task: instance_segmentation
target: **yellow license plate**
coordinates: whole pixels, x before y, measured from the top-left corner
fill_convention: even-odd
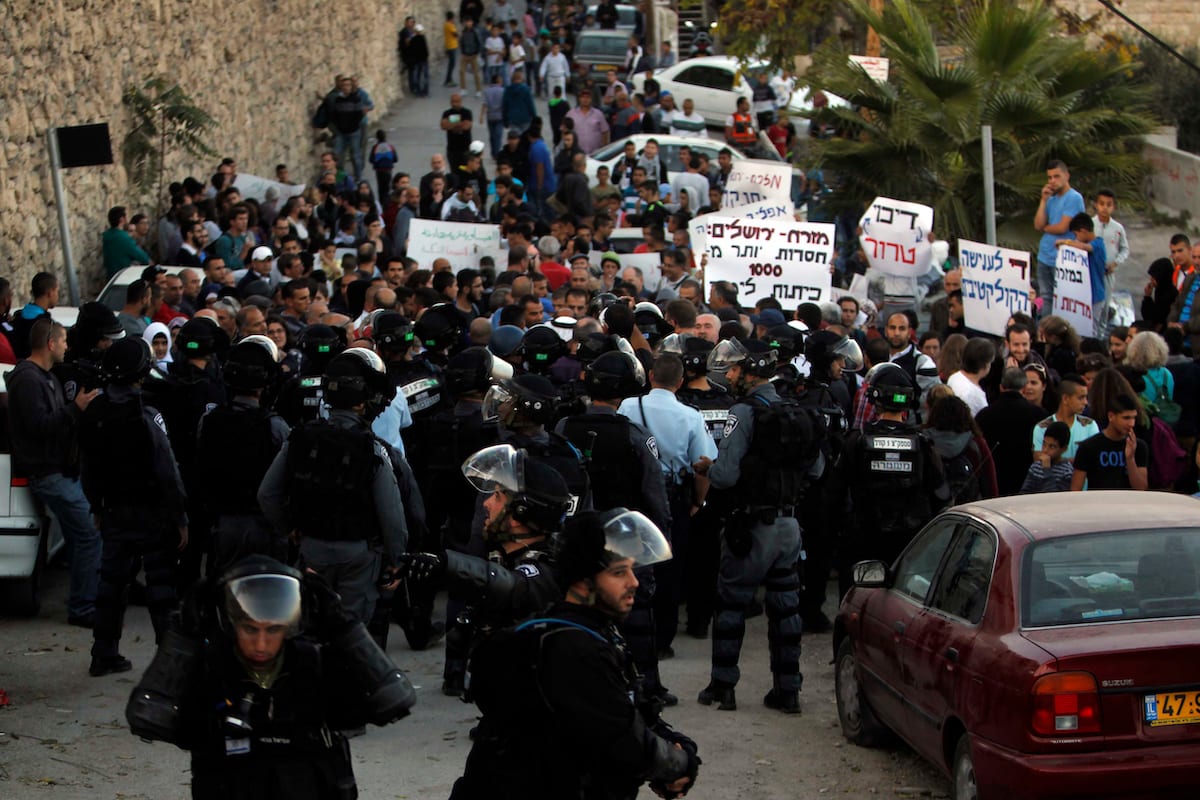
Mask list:
[[[618,71],[621,69],[616,65],[598,64],[593,66],[593,69],[599,72],[606,72],[610,70]]]
[[[1144,696],[1144,715],[1146,723],[1152,727],[1200,723],[1200,691],[1184,691],[1167,693],[1149,694]]]

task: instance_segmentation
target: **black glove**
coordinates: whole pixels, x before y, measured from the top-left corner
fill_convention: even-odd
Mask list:
[[[304,603],[307,608],[309,630],[322,641],[329,641],[337,637],[360,621],[341,604],[340,597],[318,573],[305,571],[303,579],[305,595]]]
[[[446,571],[446,557],[444,551],[440,553],[432,553],[426,552],[401,554],[398,558],[398,575],[414,583],[435,582],[440,582]]]

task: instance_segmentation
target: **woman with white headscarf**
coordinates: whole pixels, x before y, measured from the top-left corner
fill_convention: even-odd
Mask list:
[[[143,333],[143,338],[150,347],[155,365],[159,371],[166,372],[168,366],[173,360],[171,349],[172,338],[167,326],[160,322],[151,322]]]

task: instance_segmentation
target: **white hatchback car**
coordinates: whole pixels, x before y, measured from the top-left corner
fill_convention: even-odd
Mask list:
[[[751,98],[753,86],[746,76],[752,76],[767,68],[762,62],[752,62],[744,66],[735,57],[714,55],[683,60],[670,67],[654,71],[653,76],[660,86],[660,91],[668,91],[674,96],[677,107],[682,108],[683,100],[690,99],[694,102],[696,112],[703,116],[710,127],[723,127],[728,116],[734,112],[738,97]],[[808,120],[799,115],[812,109],[812,89],[797,85],[790,93],[786,105],[787,112],[796,129],[797,136],[808,136]],[[644,92],[645,74],[639,74],[633,78],[634,92]],[[832,106],[847,106],[846,100],[825,92]],[[777,81],[773,80],[772,84],[780,91]]]

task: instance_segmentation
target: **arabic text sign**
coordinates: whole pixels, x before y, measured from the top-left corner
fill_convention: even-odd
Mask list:
[[[492,256],[499,268],[507,263],[507,257],[501,246],[500,229],[498,225],[465,223],[429,220],[414,218],[410,224],[407,256],[416,260],[421,268],[429,269],[436,258],[447,258],[455,272],[464,268],[478,268],[482,256]]]
[[[1004,336],[1008,319],[1014,312],[1030,313],[1029,289],[1030,285],[1030,256],[1028,252],[1011,250],[961,239],[959,243],[959,262],[962,275],[962,288],[965,323],[971,329],[997,336]]]
[[[785,163],[751,159],[734,160],[722,198],[722,209],[729,210],[737,207],[769,201],[773,202],[790,201],[791,193],[792,171],[791,166]]]
[[[864,69],[870,78],[881,83],[886,83],[888,79],[889,69],[889,58],[878,57],[850,55],[850,61],[858,65]]]
[[[933,209],[926,205],[877,197],[860,221],[862,247],[872,268],[887,274],[910,277],[919,277],[928,271],[931,258],[931,243],[927,237],[933,227]]]
[[[774,297],[786,306],[831,299],[831,267],[833,256],[835,229],[831,223],[800,223],[789,220],[756,221],[718,215],[705,215],[692,222],[702,224],[707,257],[705,280],[709,284],[719,281],[730,281],[738,286],[740,304],[751,307],[759,298]]]
[[[1065,319],[1072,325],[1080,336],[1092,336],[1094,327],[1093,319],[1091,277],[1087,252],[1077,248],[1068,246],[1060,246],[1058,250],[1055,269],[1056,282],[1052,313]]]

